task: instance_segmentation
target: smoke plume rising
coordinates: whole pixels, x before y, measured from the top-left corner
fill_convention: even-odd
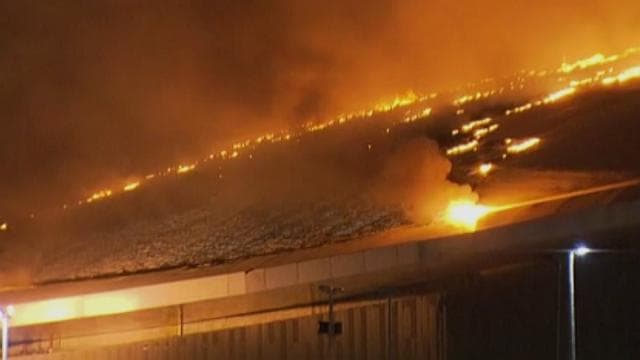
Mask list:
[[[523,68],[556,65],[559,61],[624,48],[636,42],[640,27],[637,16],[640,5],[637,1],[574,0],[533,2],[504,0],[476,1],[295,1],[243,2],[218,0],[205,2],[55,1],[5,1],[0,3],[0,104],[0,217],[86,195],[105,185],[208,153],[215,144],[267,129],[287,127],[351,110],[410,88],[425,91],[459,85],[469,80],[504,74]]]
[[[401,147],[388,158],[383,171],[372,190],[373,198],[384,204],[400,204],[409,218],[414,222],[420,224],[428,224],[443,213],[450,202],[460,200],[477,201],[478,197],[472,190],[469,185],[461,185],[450,182],[447,178],[451,170],[452,164],[440,151],[437,143],[431,140],[420,139],[412,141]]]

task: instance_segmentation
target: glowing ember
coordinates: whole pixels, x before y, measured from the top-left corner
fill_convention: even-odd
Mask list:
[[[431,113],[432,109],[430,108],[426,108],[421,112],[417,114],[410,115],[410,114],[405,117],[402,121],[404,123],[408,123],[416,121],[423,118],[428,117]]]
[[[617,82],[620,83],[624,83],[628,81],[636,78],[640,78],[640,65],[632,68],[625,70],[616,76],[611,77],[607,77],[602,80],[602,85],[611,85]]]
[[[565,73],[570,73],[576,70],[580,69],[580,70],[597,65],[617,60],[616,56],[606,58],[603,54],[599,53],[588,58],[579,60],[571,64],[563,63],[558,71]]]
[[[524,140],[516,141],[510,139],[504,141],[509,145],[507,148],[507,152],[511,154],[521,153],[530,149],[538,145],[541,141],[541,139],[536,137],[525,139]]]
[[[177,173],[180,174],[186,173],[193,170],[197,166],[194,164],[190,165],[180,165],[177,170]]]
[[[492,121],[492,118],[488,117],[480,120],[476,120],[462,126],[461,130],[466,133],[469,132],[474,129],[482,126],[487,125]]]
[[[140,186],[140,182],[132,182],[134,183],[129,183],[124,186],[123,190],[126,191],[132,191],[139,187]]]
[[[475,139],[480,139],[485,136],[492,132],[493,132],[499,128],[499,124],[492,124],[491,126],[484,128],[477,129],[473,134]]]
[[[573,80],[570,82],[570,86],[573,87],[577,87],[589,85],[593,83],[594,82],[594,78],[584,78],[586,79],[578,80]]]
[[[465,200],[467,201],[455,201],[450,203],[447,209],[446,216],[446,221],[455,226],[464,228],[472,231],[476,229],[477,223],[480,219],[492,211],[490,207],[477,204],[471,201]]]
[[[594,55],[588,58],[582,59],[575,62],[571,64],[563,63],[557,72],[570,73],[576,70],[583,70],[590,67],[601,65],[614,62],[627,57],[638,52],[639,48],[633,48],[633,47],[625,50],[623,53],[606,56],[600,53]]]
[[[576,88],[572,87],[568,87],[568,88],[563,89],[553,93],[547,96],[543,101],[546,105],[573,94],[576,92]]]
[[[618,77],[618,82],[623,83],[627,81],[632,79],[639,78],[640,76],[640,66],[638,66],[626,70],[619,74]]]
[[[484,163],[480,165],[479,164],[477,172],[481,175],[483,176],[487,176],[494,168],[494,165],[491,163]]]
[[[473,150],[475,150],[478,145],[478,141],[474,139],[466,143],[460,144],[451,148],[447,150],[446,154],[452,156],[463,154]]]
[[[378,112],[387,112],[399,107],[410,105],[419,100],[419,97],[412,91],[408,91],[406,94],[397,96],[393,99],[391,101],[387,101],[379,103],[373,109]]]
[[[506,110],[505,114],[508,116],[514,113],[520,113],[529,110],[533,108],[533,104],[532,103],[528,103],[521,106],[514,108],[515,109]]]
[[[101,200],[105,198],[109,197],[112,195],[112,191],[108,189],[104,190],[102,190],[93,194],[92,196],[86,199],[86,202],[89,203],[96,201]]]
[[[453,104],[457,106],[459,106],[463,105],[468,102],[475,101],[482,99],[485,99],[500,92],[501,91],[495,90],[491,90],[489,91],[481,92],[477,92],[474,94],[464,95],[454,100]]]

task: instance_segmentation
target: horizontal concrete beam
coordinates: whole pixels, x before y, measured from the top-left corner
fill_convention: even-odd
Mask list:
[[[238,272],[192,279],[175,281],[153,285],[133,287],[124,289],[14,304],[15,314],[11,321],[13,327],[17,327],[91,317],[118,314],[155,308],[171,306],[271,290],[304,284],[333,280],[356,275],[390,269],[399,265],[408,265],[410,260],[415,263],[419,260],[418,247],[403,246],[401,252],[397,246],[377,249],[271,267],[255,269],[245,272]],[[398,258],[399,251],[405,257],[401,262]]]
[[[16,327],[132,312],[257,293],[282,288],[336,281],[359,275],[399,271],[418,264],[427,264],[431,267],[468,255],[474,251],[490,252],[504,250],[508,244],[524,244],[554,238],[559,238],[596,231],[640,225],[640,220],[636,214],[640,213],[640,201],[606,208],[598,208],[574,214],[556,216],[535,221],[488,230],[477,233],[426,241],[375,248],[283,264],[190,279],[176,280],[150,285],[142,285],[107,291],[95,291],[91,293],[16,303],[12,326]]]

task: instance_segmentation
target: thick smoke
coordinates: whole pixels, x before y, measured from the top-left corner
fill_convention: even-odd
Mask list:
[[[428,224],[443,213],[448,205],[453,200],[462,200],[477,201],[477,196],[468,185],[461,185],[450,182],[447,178],[453,165],[440,151],[437,143],[431,140],[419,139],[408,143],[400,148],[386,160],[384,170],[372,190],[373,198],[384,204],[399,204],[412,221],[419,224]]]
[[[71,199],[123,178],[184,161],[208,152],[214,144],[269,129],[286,127],[365,106],[375,100],[412,88],[426,91],[457,85],[469,80],[507,73],[517,69],[548,65],[601,51],[619,50],[636,42],[640,27],[637,16],[640,5],[637,1],[574,0],[525,2],[508,0],[470,1],[303,1],[283,0],[252,2],[215,0],[202,2],[164,1],[0,1],[0,143],[0,215]]]

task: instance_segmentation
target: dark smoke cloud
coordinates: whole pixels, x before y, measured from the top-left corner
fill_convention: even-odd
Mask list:
[[[409,89],[428,90],[456,85],[473,79],[510,72],[519,68],[552,64],[599,51],[613,51],[635,43],[640,25],[637,19],[640,7],[637,1],[462,1],[284,1],[0,1],[0,215],[76,197],[111,182],[206,153],[215,143],[267,129],[284,127],[358,108],[376,99]]]

